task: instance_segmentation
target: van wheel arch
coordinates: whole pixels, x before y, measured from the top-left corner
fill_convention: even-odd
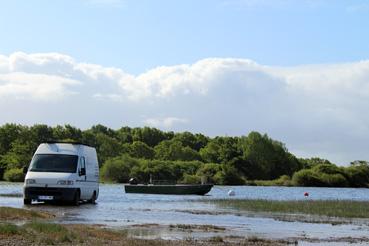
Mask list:
[[[90,200],[88,200],[89,203],[94,204],[95,204],[97,197],[97,193],[95,189]]]
[[[72,202],[73,205],[78,206],[79,206],[81,192],[80,189],[77,189],[75,192],[74,198]]]
[[[32,200],[30,199],[26,199],[26,197],[23,201],[25,206],[26,205],[31,205],[32,204]]]

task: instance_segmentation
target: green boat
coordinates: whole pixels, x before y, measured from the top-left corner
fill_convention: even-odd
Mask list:
[[[210,184],[198,184],[193,185],[177,184],[146,184],[148,185],[140,184],[128,184],[124,186],[125,188],[125,192],[128,193],[135,193],[152,194],[156,194],[179,195],[204,195],[208,193],[214,185]]]

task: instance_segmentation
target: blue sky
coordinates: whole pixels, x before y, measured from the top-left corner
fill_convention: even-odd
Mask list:
[[[71,55],[81,61],[119,67],[136,74],[161,65],[171,65],[194,62],[207,57],[227,57],[248,58],[267,65],[289,65],[344,62],[367,59],[369,51],[369,34],[367,27],[369,20],[369,5],[368,1],[290,0],[204,0],[155,1],[147,0],[132,1],[124,0],[33,1],[3,1],[0,11],[0,31],[2,29],[0,54],[9,54],[15,51],[36,52],[58,52]]]
[[[202,0],[162,1],[142,0],[16,1],[2,1],[0,15],[0,124],[12,122],[30,125],[40,123],[52,125],[69,124],[85,129],[99,123],[115,128],[123,126],[153,126],[164,130],[200,132],[211,136],[222,135],[245,135],[255,129],[285,143],[291,152],[301,157],[321,156],[344,166],[356,159],[369,160],[367,145],[369,138],[369,29],[369,2],[361,0],[342,1],[324,0]]]

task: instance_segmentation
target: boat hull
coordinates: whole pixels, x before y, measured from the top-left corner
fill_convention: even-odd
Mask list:
[[[208,193],[214,185],[125,185],[125,192],[128,193],[134,193],[153,194],[157,194],[178,195],[204,195]]]

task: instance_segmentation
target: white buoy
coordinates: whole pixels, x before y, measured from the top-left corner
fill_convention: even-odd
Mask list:
[[[235,196],[235,191],[233,190],[229,190],[228,193],[229,196]]]

